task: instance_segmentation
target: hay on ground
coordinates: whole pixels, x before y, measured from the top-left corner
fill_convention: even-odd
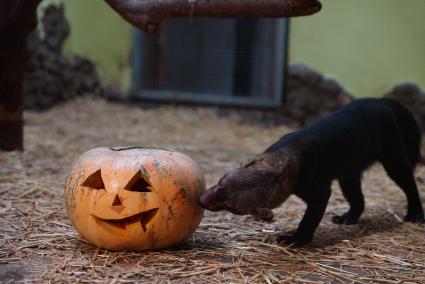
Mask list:
[[[293,196],[280,208],[275,210],[275,220],[270,223],[259,222],[248,216],[235,216],[225,212],[213,213],[207,212],[199,228],[190,239],[177,248],[152,252],[113,252],[93,247],[78,236],[67,217],[63,205],[63,186],[73,159],[86,150],[97,146],[138,145],[170,148],[186,153],[199,163],[205,172],[208,185],[212,185],[220,176],[246,157],[260,151],[290,129],[284,126],[267,126],[241,118],[257,114],[245,114],[235,111],[226,115],[211,108],[198,108],[166,106],[147,109],[132,106],[108,103],[98,99],[84,98],[58,107],[45,113],[25,113],[25,153],[0,153],[0,283],[8,281],[114,283],[119,282],[174,283],[191,282],[224,283],[425,283],[425,226],[401,222],[404,215],[406,202],[402,192],[386,176],[381,167],[376,166],[365,175],[363,185],[366,198],[366,210],[359,225],[339,226],[330,222],[331,214],[345,212],[347,205],[336,185],[325,216],[317,232],[315,240],[310,246],[298,249],[277,245],[274,239],[278,233],[294,230],[303,214],[305,205]],[[416,172],[423,201],[425,199],[425,166],[420,166]]]

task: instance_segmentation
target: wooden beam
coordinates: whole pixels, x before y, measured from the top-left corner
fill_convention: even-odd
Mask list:
[[[155,32],[160,22],[169,18],[176,17],[217,17],[236,18],[281,17],[290,17],[310,15],[316,13],[321,9],[321,3],[317,0],[215,0],[105,0],[108,4],[120,14],[124,19],[136,26],[148,32]]]
[[[23,97],[22,93],[24,68],[29,58],[29,54],[26,43],[29,33],[36,28],[37,20],[36,8],[41,0],[1,0],[0,3],[0,129],[1,133],[0,140],[0,150],[23,150],[23,120],[22,116],[23,102]]]

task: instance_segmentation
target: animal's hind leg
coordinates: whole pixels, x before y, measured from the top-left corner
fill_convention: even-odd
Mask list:
[[[339,183],[344,196],[348,202],[350,206],[349,210],[345,214],[338,216],[337,215],[332,217],[332,221],[337,224],[344,224],[349,225],[358,223],[358,221],[364,209],[364,198],[361,189],[361,174],[350,177],[346,177],[339,179]]]
[[[418,192],[417,186],[414,177],[412,168],[409,164],[405,158],[404,161],[387,161],[382,163],[387,173],[392,180],[403,190],[406,195],[407,199],[407,214],[405,217],[405,221],[414,222],[425,222],[423,209]]]

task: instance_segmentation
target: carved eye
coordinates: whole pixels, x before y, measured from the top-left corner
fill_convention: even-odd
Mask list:
[[[99,168],[99,170],[89,176],[82,184],[82,186],[85,186],[94,189],[105,189],[104,183],[101,175],[101,171]]]
[[[125,188],[126,190],[138,192],[152,192],[152,186],[146,181],[141,172],[142,171],[138,171],[129,182]]]

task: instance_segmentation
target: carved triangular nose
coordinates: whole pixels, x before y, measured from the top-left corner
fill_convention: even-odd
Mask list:
[[[125,208],[125,206],[123,205],[121,200],[118,194],[117,193],[112,204],[112,210],[113,210],[119,214],[121,214],[121,213]]]
[[[112,206],[118,206],[122,205],[122,203],[118,195],[119,194],[117,194],[114,199],[114,200],[112,204]]]
[[[119,214],[121,214],[121,213],[124,209],[125,208],[123,204],[122,206],[121,198],[117,195],[119,194],[116,194],[113,202],[112,203],[112,210],[113,210]]]

